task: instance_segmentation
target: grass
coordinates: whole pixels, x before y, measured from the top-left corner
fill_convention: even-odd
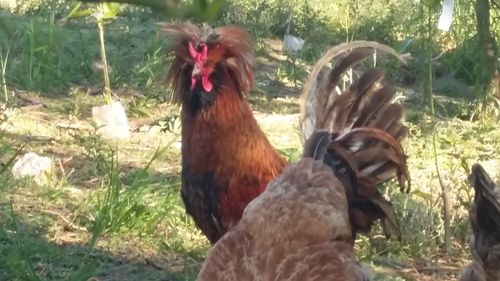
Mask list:
[[[209,246],[190,218],[185,213],[179,194],[180,182],[179,109],[168,102],[163,77],[168,66],[165,48],[168,42],[156,33],[153,17],[135,14],[126,18],[120,18],[108,25],[106,42],[111,66],[111,86],[121,102],[126,105],[132,136],[127,142],[107,143],[99,138],[90,119],[91,107],[101,103],[102,82],[100,70],[94,66],[99,54],[98,35],[92,23],[70,21],[54,18],[5,16],[7,23],[17,28],[10,39],[0,42],[2,58],[2,96],[6,108],[17,108],[9,113],[0,107],[0,187],[0,280],[194,280]],[[415,94],[405,98],[411,137],[406,145],[412,178],[412,192],[408,195],[400,194],[393,184],[384,190],[395,206],[403,232],[402,241],[384,240],[377,231],[370,237],[360,237],[356,247],[360,260],[373,266],[381,280],[453,280],[469,256],[464,246],[469,231],[467,212],[472,193],[466,182],[467,167],[479,160],[491,174],[497,174],[500,145],[500,132],[493,118],[472,122],[452,117],[470,115],[470,101],[438,97],[436,107],[439,118],[436,130],[438,156],[443,179],[453,193],[452,234],[452,255],[442,255],[443,233],[439,183],[436,179],[432,146],[431,119],[420,106],[422,94],[416,86]],[[300,157],[301,149],[298,130],[299,90],[293,83],[296,77],[301,82],[311,65],[298,58],[298,71],[290,71],[290,60],[271,51],[267,40],[260,40],[258,53],[260,66],[256,74],[257,86],[249,100],[259,123],[274,145],[292,161]],[[12,162],[18,154],[29,150],[53,158],[53,169],[40,180],[12,179],[10,172]],[[425,271],[427,265],[448,266],[449,270]],[[418,272],[407,269],[406,265],[424,269]]]
[[[160,256],[171,259],[168,266],[175,263],[181,264],[186,260],[193,260],[197,264],[206,248],[205,242],[185,214],[178,195],[179,181],[177,175],[170,175],[153,170],[149,167],[158,156],[160,151],[153,149],[151,159],[142,168],[128,167],[124,168],[124,163],[118,160],[124,152],[111,152],[101,148],[99,158],[94,158],[107,171],[102,179],[98,179],[94,188],[91,183],[79,186],[73,182],[74,178],[61,170],[69,166],[61,164],[60,169],[55,169],[50,181],[41,186],[29,181],[13,181],[7,189],[2,189],[2,214],[0,221],[2,226],[0,250],[3,254],[0,263],[4,280],[85,280],[96,275],[105,275],[108,281],[121,279],[115,274],[126,274],[121,270],[112,271],[118,267],[130,271],[128,280],[140,280],[144,278],[151,280],[178,280],[179,276],[188,276],[192,268],[185,266],[177,273],[158,269],[162,263],[154,261],[154,257],[164,251],[169,254]],[[174,253],[184,253],[181,257],[174,257]],[[161,151],[163,158],[168,152]],[[144,266],[147,260],[152,265]]]

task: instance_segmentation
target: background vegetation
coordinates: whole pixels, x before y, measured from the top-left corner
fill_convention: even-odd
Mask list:
[[[408,195],[399,194],[391,184],[385,188],[399,215],[403,233],[402,241],[386,240],[376,232],[370,237],[361,237],[357,244],[360,259],[374,267],[381,280],[454,280],[468,257],[467,240],[469,232],[467,213],[472,193],[466,181],[469,167],[475,162],[483,163],[489,172],[496,176],[500,149],[499,109],[496,96],[499,90],[484,79],[483,48],[477,34],[476,7],[480,1],[456,1],[454,21],[448,33],[436,29],[440,8],[439,1],[389,0],[356,1],[298,0],[255,0],[225,1],[218,13],[199,1],[193,6],[181,1],[180,8],[167,14],[143,7],[124,5],[117,7],[119,13],[105,21],[105,46],[108,57],[111,91],[126,106],[132,132],[131,140],[123,143],[106,143],[97,136],[90,117],[90,107],[102,103],[103,82],[98,29],[93,17],[69,18],[75,1],[0,0],[0,183],[0,280],[148,280],[193,280],[209,246],[185,214],[179,195],[179,110],[169,103],[169,90],[165,88],[164,79],[170,60],[165,51],[169,43],[159,32],[156,22],[169,20],[180,14],[195,21],[203,19],[213,25],[236,24],[245,26],[254,36],[259,63],[256,88],[250,99],[259,121],[275,146],[293,160],[300,154],[300,143],[296,130],[300,88],[311,66],[328,47],[346,41],[361,39],[383,42],[413,57],[408,66],[383,64],[383,57],[376,61],[387,69],[389,78],[401,87],[401,99],[406,105],[411,137],[406,145],[412,178],[412,192]],[[52,171],[37,179],[13,179],[10,170],[16,156],[29,151],[49,156],[55,161]],[[281,52],[281,42],[289,24],[289,34],[305,38],[305,48],[296,55]],[[500,42],[500,10],[497,1],[490,1],[490,33]],[[449,202],[449,206],[443,206],[443,190]],[[93,8],[96,4],[84,4],[81,8]]]

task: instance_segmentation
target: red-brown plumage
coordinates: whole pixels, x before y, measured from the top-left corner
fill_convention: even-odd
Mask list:
[[[219,93],[216,104],[203,109],[196,114],[189,112],[189,106],[183,107],[183,144],[182,148],[183,164],[183,170],[188,165],[189,172],[183,174],[183,196],[187,207],[199,191],[204,192],[203,197],[214,196],[207,200],[214,200],[216,210],[207,210],[219,222],[214,225],[212,219],[203,215],[192,215],[198,213],[193,209],[205,209],[200,212],[206,212],[204,201],[200,200],[198,204],[187,208],[194,218],[196,222],[212,243],[218,240],[227,229],[239,220],[247,203],[261,193],[269,181],[279,174],[285,165],[284,161],[273,148],[258,126],[247,104],[226,90]],[[189,179],[199,177],[206,173],[212,173],[210,187],[201,185],[197,186],[189,185]],[[201,216],[206,218],[200,220],[196,218]]]
[[[258,126],[247,104],[239,98],[235,98],[233,93],[222,91],[217,98],[216,104],[201,110],[198,114],[192,114],[187,106],[183,108],[183,140],[182,147],[183,169],[189,168],[189,173],[183,173],[183,183],[182,194],[189,212],[194,218],[197,224],[212,243],[218,240],[227,229],[239,220],[246,205],[254,198],[262,192],[269,181],[279,174],[286,163],[274,149]],[[210,187],[202,184],[197,186],[189,184],[189,179],[199,177],[206,173],[213,173]],[[197,214],[197,208],[202,212],[207,212],[205,201],[216,200],[212,206],[215,210],[208,208],[208,212],[204,214]],[[190,205],[189,201],[197,201],[194,197],[199,192],[204,192],[203,198],[195,205]],[[210,212],[219,223],[214,224],[211,218],[206,216]],[[213,196],[209,200],[206,196]]]

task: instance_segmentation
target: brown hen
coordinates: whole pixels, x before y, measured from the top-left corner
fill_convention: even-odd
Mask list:
[[[270,143],[258,125],[245,98],[253,85],[253,73],[255,62],[249,35],[238,27],[201,28],[189,23],[165,25],[164,31],[172,41],[171,53],[175,56],[168,75],[168,80],[174,92],[174,99],[182,105],[182,183],[181,194],[188,213],[193,217],[196,224],[213,244],[233,226],[238,223],[247,204],[264,191],[268,183],[280,174],[287,163]],[[402,107],[394,103],[395,89],[382,85],[383,72],[372,68],[342,92],[339,87],[346,71],[371,55],[375,49],[395,54],[393,50],[383,45],[371,42],[355,42],[331,48],[315,66],[304,89],[303,113],[301,121],[302,135],[305,140],[315,129],[326,129],[333,133],[337,158],[331,160],[335,168],[339,160],[350,161],[345,167],[356,170],[343,175],[353,177],[347,192],[349,207],[349,213],[352,217],[353,236],[358,231],[369,230],[374,218],[380,219],[397,229],[396,219],[389,204],[374,187],[383,182],[397,176],[402,184],[407,176],[404,154],[399,142],[406,137],[407,129],[402,123],[403,113]],[[355,193],[358,185],[371,186]],[[332,61],[336,62],[333,68],[328,67]]]
[[[279,280],[284,281],[354,281],[369,280],[369,276],[365,274],[354,258],[353,247],[353,236],[348,208],[345,185],[350,183],[343,182],[337,177],[352,173],[351,168],[344,167],[343,172],[338,172],[338,165],[330,160],[336,158],[336,150],[330,132],[316,131],[306,143],[302,159],[297,163],[289,165],[282,174],[271,182],[263,193],[248,204],[238,225],[229,230],[214,246],[208,255],[198,277],[198,281],[260,280],[265,281]]]

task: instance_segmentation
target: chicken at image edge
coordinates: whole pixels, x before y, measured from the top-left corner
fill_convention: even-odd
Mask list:
[[[472,256],[472,261],[469,266],[465,269],[461,276],[460,281],[496,281],[500,280],[500,188],[494,183],[481,165],[474,164],[469,179],[471,185],[474,189],[475,195],[469,212],[470,222],[473,234],[470,241],[470,249]]]

